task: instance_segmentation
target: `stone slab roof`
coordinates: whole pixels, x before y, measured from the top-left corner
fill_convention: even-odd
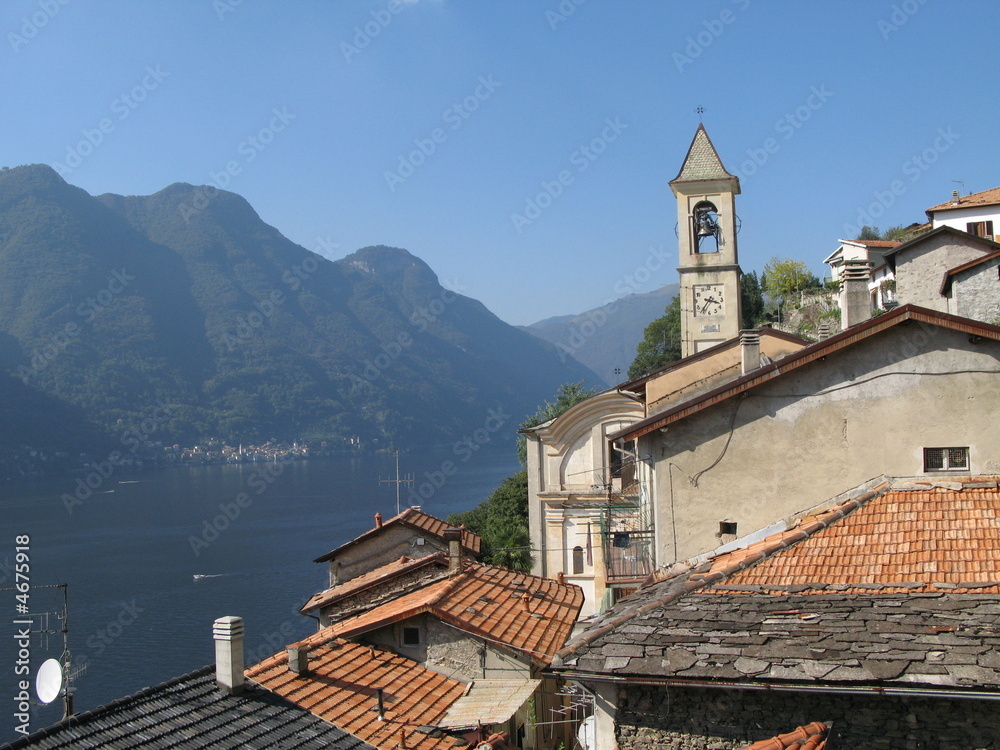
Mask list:
[[[700,124],[690,146],[679,174],[670,183],[726,179],[739,180],[736,176],[728,172],[723,165],[720,158],[705,129],[703,124]]]
[[[370,745],[268,691],[250,686],[241,696],[230,696],[216,688],[214,668],[207,667],[70,718],[4,746],[4,750],[38,749],[43,750],[94,748],[156,748],[162,750],[199,750],[205,747],[260,750],[278,749],[333,750],[372,750]]]
[[[552,666],[558,672],[594,675],[626,675],[694,680],[899,684],[908,686],[1000,689],[1000,492],[996,477],[954,477],[940,480],[883,482],[752,544],[660,572],[635,594],[604,614],[560,651]]]

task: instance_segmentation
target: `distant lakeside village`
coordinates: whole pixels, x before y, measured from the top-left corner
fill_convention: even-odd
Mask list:
[[[303,565],[323,565],[322,590],[302,592],[300,613],[315,620],[316,632],[292,643],[271,643],[263,654],[243,651],[269,627],[230,612],[206,613],[204,640],[214,642],[215,663],[45,728],[28,727],[30,700],[25,687],[23,735],[6,750],[54,748],[336,747],[346,750],[659,750],[999,748],[1000,739],[1000,387],[1000,187],[944,199],[901,239],[840,238],[828,258],[837,306],[808,339],[775,326],[745,327],[737,247],[739,178],[727,170],[701,124],[670,187],[678,205],[680,358],[577,401],[545,422],[524,428],[527,540],[499,533],[471,512],[447,521],[413,506],[388,519],[375,512],[368,530],[330,549],[300,550]],[[314,455],[305,444],[209,445],[162,448],[174,463],[270,461]],[[498,515],[509,525],[518,513],[505,506]],[[511,550],[531,551],[511,563]]]

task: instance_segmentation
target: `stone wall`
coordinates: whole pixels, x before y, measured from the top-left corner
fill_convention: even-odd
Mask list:
[[[993,324],[1000,322],[1000,281],[997,269],[1000,264],[1000,258],[975,267],[957,275],[952,284],[949,312]]]
[[[835,694],[676,688],[657,686],[631,686],[620,691],[616,735],[621,750],[732,750],[790,731],[814,721],[834,722],[834,748],[873,748],[889,750],[1000,748],[1000,712],[991,701],[887,697],[874,694]]]
[[[426,617],[426,666],[454,678],[467,682],[484,677],[484,642],[463,633],[457,629],[439,621],[433,617]]]

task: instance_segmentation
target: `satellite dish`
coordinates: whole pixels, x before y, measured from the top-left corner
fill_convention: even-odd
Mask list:
[[[36,677],[36,693],[40,701],[45,704],[50,703],[58,697],[63,685],[63,672],[61,663],[56,658],[49,658],[39,668]]]
[[[577,734],[577,741],[584,750],[593,750],[596,746],[596,717],[592,715],[586,718],[579,726]]]

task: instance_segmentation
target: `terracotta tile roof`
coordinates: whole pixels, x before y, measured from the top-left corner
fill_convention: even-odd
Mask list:
[[[568,639],[583,603],[583,590],[573,584],[561,584],[553,580],[483,564],[467,564],[462,572],[409,593],[361,614],[331,625],[322,631],[332,636],[353,637],[426,612],[471,634],[503,644],[528,654],[538,663],[548,664],[552,656]]]
[[[827,737],[832,722],[814,722],[802,727],[798,727],[792,732],[778,735],[772,738],[756,742],[741,750],[824,750]]]
[[[907,485],[908,489],[896,489],[839,507],[804,523],[798,528],[777,534],[749,547],[714,559],[706,577],[750,563],[750,567],[727,576],[723,585],[706,590],[724,592],[746,591],[748,587],[770,593],[879,593],[955,592],[1000,594],[1000,494],[995,477],[942,483],[946,486],[931,487],[931,483]]]
[[[352,596],[370,588],[382,585],[388,581],[426,566],[436,565],[447,569],[448,554],[444,552],[414,559],[404,556],[392,562],[349,580],[342,584],[327,589],[312,596],[300,609],[300,613],[307,613]]]
[[[906,304],[859,324],[828,338],[805,347],[711,390],[676,404],[609,435],[608,440],[631,440],[642,436],[737,396],[774,379],[786,376],[800,368],[908,321],[916,321],[1000,341],[1000,327],[910,304]]]
[[[396,750],[402,735],[409,750],[441,750],[468,746],[448,734],[436,737],[421,731],[420,727],[434,727],[466,689],[464,684],[391,652],[330,637],[324,630],[299,643],[310,646],[309,674],[301,677],[288,670],[287,651],[280,652],[247,669],[247,678],[298,706],[383,750]],[[384,689],[384,720],[380,721],[376,709],[376,688]]]
[[[867,247],[876,248],[893,248],[903,244],[899,241],[877,240],[851,240],[850,242]]]
[[[983,206],[996,205],[1000,204],[1000,187],[995,188],[964,196],[959,197],[958,205],[954,205],[954,201],[950,200],[927,209],[926,212],[929,215],[934,212],[952,209],[957,209],[978,206]]]
[[[386,528],[402,524],[443,540],[445,530],[449,528],[449,524],[445,521],[425,513],[419,509],[411,507],[406,509],[399,514],[386,521],[380,526],[375,527],[318,558],[314,562],[326,562],[344,549],[383,532]],[[478,555],[481,549],[482,540],[480,536],[468,530],[463,530],[462,539],[463,548],[474,555]]]

